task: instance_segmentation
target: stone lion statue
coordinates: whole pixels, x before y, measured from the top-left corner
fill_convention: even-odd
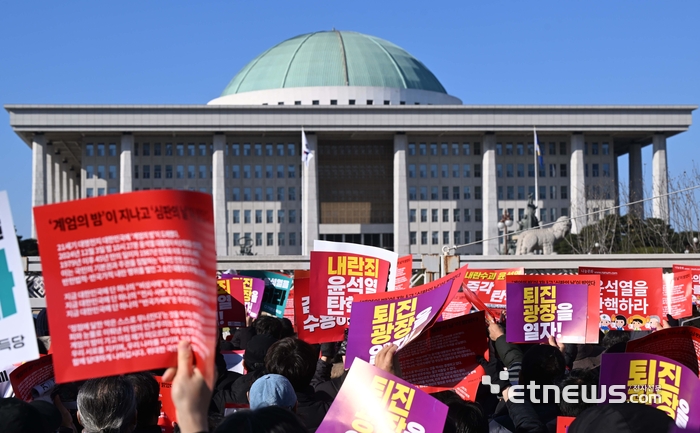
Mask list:
[[[548,255],[553,253],[553,246],[556,241],[563,238],[571,228],[571,222],[568,217],[562,216],[550,227],[528,230],[519,235],[516,248],[516,255],[522,255],[533,254],[533,252],[539,249],[543,249],[543,254]]]

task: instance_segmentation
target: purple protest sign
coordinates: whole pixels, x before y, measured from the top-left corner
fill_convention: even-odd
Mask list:
[[[528,343],[547,342],[550,336],[554,336],[559,343],[574,344],[582,344],[597,341],[598,336],[599,280],[597,276],[517,276],[507,277],[506,289],[507,293],[507,323],[506,336],[509,343]]]
[[[688,368],[668,358],[642,353],[612,353],[602,355],[600,375],[601,394],[604,385],[607,390],[605,402],[612,403],[620,403],[626,400],[617,401],[620,393],[609,391],[611,387],[615,386],[622,390],[622,394],[627,396],[626,401],[648,404],[664,412],[674,419],[677,427],[700,429],[700,379]]]
[[[349,332],[345,367],[351,365],[356,357],[374,364],[374,357],[385,344],[390,343],[396,344],[400,349],[420,335],[423,330],[429,328],[456,294],[461,286],[467,268],[466,266],[441,279],[412,289],[378,294],[356,296],[353,302]]]
[[[407,431],[411,432],[442,433],[448,410],[446,405],[407,382],[373,366],[360,359],[355,359],[343,385],[318,429],[317,433],[337,433],[373,431],[378,432]]]
[[[235,275],[226,273],[222,273],[220,279],[233,279],[242,280],[244,296],[244,302],[246,314],[254,320],[258,317],[261,306],[265,288],[265,283],[262,279],[239,275]]]

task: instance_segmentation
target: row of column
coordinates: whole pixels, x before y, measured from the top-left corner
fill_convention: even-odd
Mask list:
[[[32,207],[72,200],[80,198],[80,172],[71,167],[65,158],[49,144],[43,134],[35,134],[32,140]],[[36,227],[32,213],[31,237],[36,239]]]

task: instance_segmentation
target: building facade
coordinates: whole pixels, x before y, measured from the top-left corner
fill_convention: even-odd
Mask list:
[[[563,216],[571,216],[574,231],[602,216],[624,195],[632,201],[644,198],[641,147],[652,144],[653,196],[653,216],[668,220],[666,139],[688,129],[695,106],[466,106],[448,94],[434,75],[420,62],[392,43],[359,33],[331,31],[297,36],[266,51],[239,72],[219,97],[204,105],[134,106],[6,105],[12,127],[33,152],[33,205],[37,205],[122,192],[155,189],[186,189],[213,194],[218,255],[237,255],[243,245],[260,255],[308,254],[315,239],[354,242],[392,249],[401,254],[440,253],[444,245],[457,246],[457,254],[497,254],[502,251],[497,224],[506,211],[517,221],[525,215],[529,195],[537,196],[537,215],[544,224]],[[620,191],[616,159],[629,154],[629,190]],[[302,165],[302,127],[314,157]],[[537,128],[541,160],[537,159],[532,128]]]

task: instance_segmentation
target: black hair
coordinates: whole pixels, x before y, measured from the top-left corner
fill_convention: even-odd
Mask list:
[[[281,338],[294,337],[295,335],[294,327],[290,319],[284,317],[279,319],[282,325],[282,330],[280,339]]]
[[[607,349],[608,349],[616,344],[621,343],[627,343],[630,339],[630,333],[626,332],[622,330],[611,330],[602,338],[601,345]]]
[[[302,391],[309,386],[312,379],[315,373],[317,361],[319,357],[318,349],[314,349],[310,344],[295,338],[285,338],[274,343],[269,349],[265,357],[265,365],[269,373],[274,374],[279,374],[286,377],[290,382],[296,391]]]
[[[581,397],[583,394],[583,387],[587,387],[587,396],[592,396],[593,389],[598,383],[598,370],[593,370],[575,369],[570,372],[569,376],[560,382],[559,386],[561,390],[568,386],[577,386],[579,398],[577,403],[568,403],[563,399],[557,404],[562,416],[575,417],[585,410],[590,407],[596,406],[596,403],[587,403]]]
[[[447,390],[430,394],[430,395],[448,406],[448,413],[442,433],[488,433],[489,429],[488,424],[488,419],[483,409],[480,404],[471,402],[464,401],[457,393],[451,390]]]
[[[256,331],[256,335],[270,335],[277,339],[281,338],[283,326],[281,321],[278,318],[270,316],[259,316],[252,324]]]
[[[133,387],[136,400],[137,410],[137,427],[141,428],[156,425],[161,409],[161,403],[159,400],[160,386],[151,373],[144,372],[128,374],[125,377]]]
[[[240,410],[225,418],[214,431],[214,433],[307,433],[308,429],[303,424],[297,415],[286,409],[278,406],[270,406],[254,410]]]
[[[535,345],[523,354],[522,367],[520,374],[520,384],[527,385],[531,381],[540,386],[547,385],[552,385],[564,375],[566,363],[563,355],[558,348],[547,345]]]
[[[121,433],[129,431],[135,421],[136,413],[136,402],[133,387],[123,376],[111,376],[88,380],[82,386],[78,394],[77,403],[81,423],[85,430],[90,432],[113,433]]]

